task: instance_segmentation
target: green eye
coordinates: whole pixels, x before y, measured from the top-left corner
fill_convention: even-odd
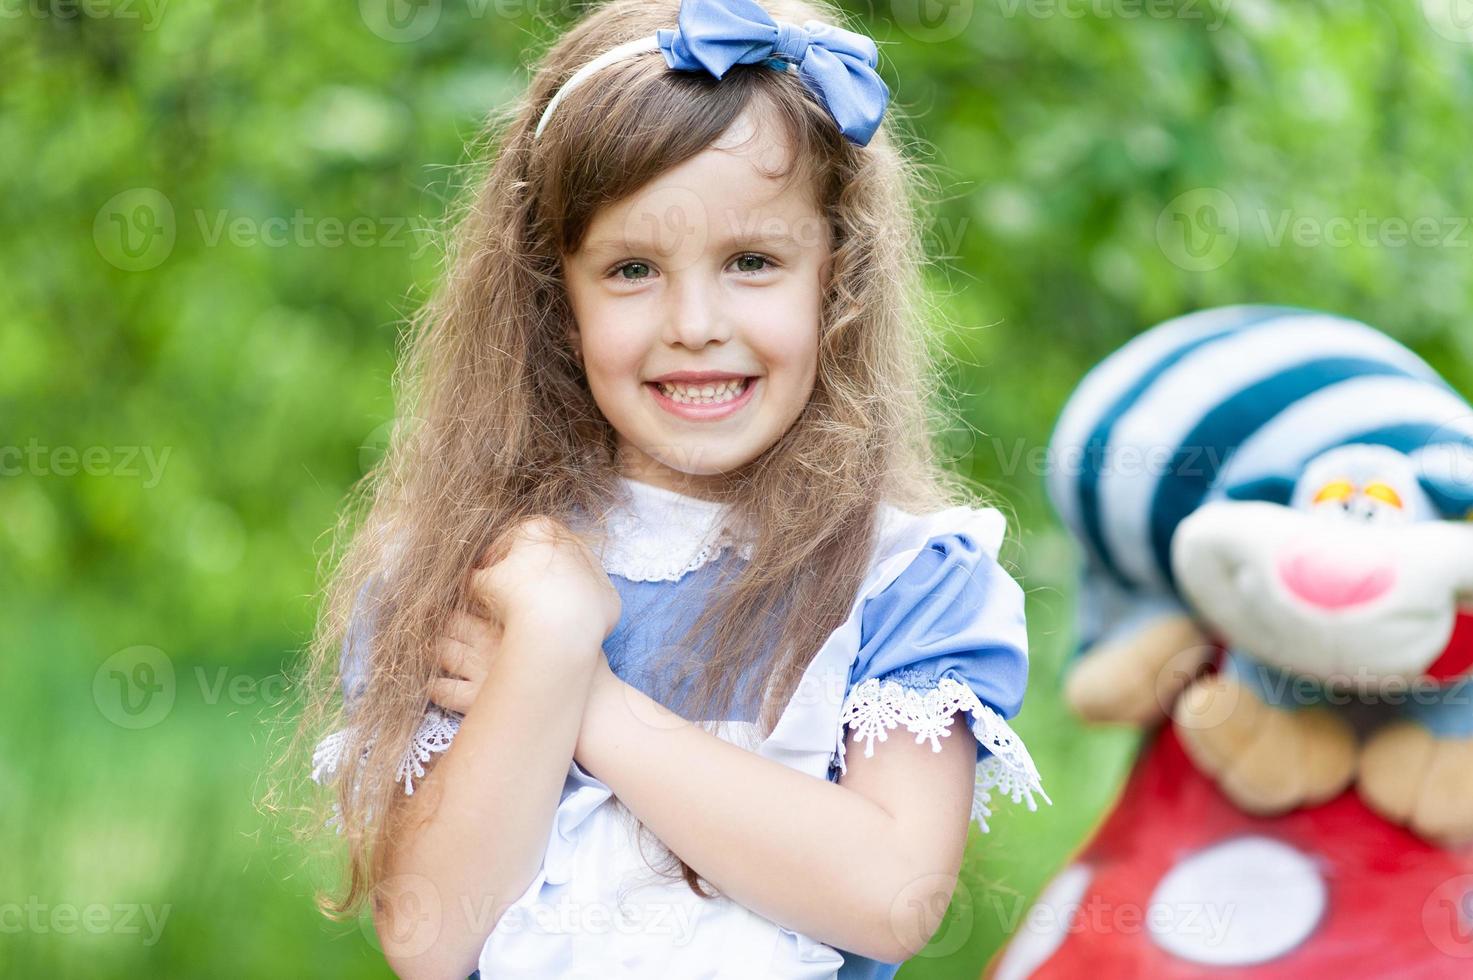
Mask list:
[[[753,272],[762,271],[768,261],[764,256],[753,254],[746,254],[741,256],[736,260],[739,271],[746,272]],[[759,263],[755,266],[744,266],[743,263]]]
[[[625,280],[633,281],[637,281],[646,277],[649,273],[649,267],[646,263],[638,262],[630,262],[622,266],[617,270]]]

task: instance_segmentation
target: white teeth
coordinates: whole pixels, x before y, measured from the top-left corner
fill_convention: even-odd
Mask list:
[[[731,400],[741,394],[747,384],[746,379],[731,379],[722,382],[697,385],[657,383],[662,393],[674,401],[685,404],[714,404]]]

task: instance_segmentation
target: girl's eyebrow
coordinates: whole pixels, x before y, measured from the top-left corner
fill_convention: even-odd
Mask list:
[[[662,229],[653,243],[644,239],[608,238],[589,241],[581,251],[591,254],[626,252],[661,253],[667,251],[664,247],[667,243],[677,247],[684,244],[685,238],[683,234],[674,229]],[[790,230],[748,232],[739,230],[716,240],[717,248],[730,248],[740,244],[760,244],[779,247],[784,246],[792,247],[799,244],[799,239]]]
[[[735,231],[726,237],[719,240],[718,245],[729,248],[741,244],[762,244],[770,246],[795,246],[799,243],[797,237],[788,229],[749,232],[741,230]]]

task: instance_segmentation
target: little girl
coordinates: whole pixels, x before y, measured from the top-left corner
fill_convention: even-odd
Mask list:
[[[913,171],[896,149],[873,40],[838,27],[835,9],[798,0],[615,0],[586,17],[553,47],[496,133],[497,154],[453,241],[448,281],[427,308],[410,344],[401,423],[369,485],[371,509],[337,569],[313,647],[317,696],[302,723],[318,744],[312,778],[337,787],[334,824],[350,845],[346,892],[323,903],[332,916],[352,915],[369,897],[385,956],[402,977],[675,977],[888,978],[935,933],[956,885],[971,816],[984,830],[994,789],[1034,809],[1040,775],[1005,720],[1019,711],[1028,674],[1022,591],[996,560],[1006,526],[933,458],[928,426],[936,379],[923,338]]]

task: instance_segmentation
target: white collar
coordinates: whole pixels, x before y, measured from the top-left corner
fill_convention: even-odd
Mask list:
[[[624,500],[615,503],[607,515],[608,534],[600,558],[605,571],[633,581],[674,581],[711,561],[730,548],[749,561],[752,553],[751,534],[741,535],[730,517],[731,505],[697,498],[621,476],[620,481],[627,492]]]

